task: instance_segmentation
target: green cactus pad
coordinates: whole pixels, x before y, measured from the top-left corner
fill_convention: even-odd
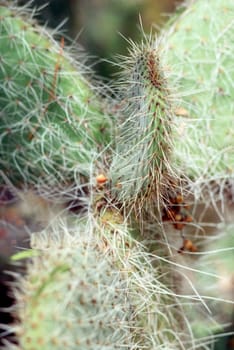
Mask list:
[[[176,162],[184,174],[199,183],[212,180],[216,181],[229,178],[234,176],[234,88],[233,84],[234,76],[233,60],[234,52],[234,2],[227,0],[215,0],[211,2],[199,0],[193,2],[187,9],[174,23],[168,31],[165,43],[167,50],[165,55],[166,61],[171,70],[170,80],[177,85],[181,103],[175,111],[175,117],[180,137],[176,143],[173,151]]]
[[[174,295],[163,283],[163,278],[160,272],[160,266],[153,268],[150,259],[141,245],[130,238],[128,232],[124,230],[124,225],[118,225],[118,228],[107,226],[100,227],[96,222],[85,223],[84,220],[77,223],[73,229],[68,229],[65,222],[61,223],[60,228],[48,229],[41,233],[37,233],[32,236],[32,248],[35,253],[27,263],[27,269],[25,277],[20,277],[16,286],[17,305],[15,311],[17,318],[17,322],[13,328],[20,345],[14,349],[34,350],[41,349],[47,350],[68,348],[76,350],[81,349],[100,350],[128,348],[143,350],[161,347],[163,349],[183,349],[181,337],[187,337],[180,329],[180,338],[175,330],[181,328],[180,307],[173,310],[166,306],[176,301]],[[191,341],[192,334],[186,338]]]
[[[0,159],[1,169],[15,185],[45,185],[54,187],[75,182],[80,183],[90,175],[92,161],[97,160],[101,148],[109,143],[110,120],[105,111],[105,102],[102,101],[96,88],[91,85],[82,74],[88,73],[84,66],[75,62],[63,48],[63,42],[57,44],[44,29],[39,27],[23,13],[18,9],[10,9],[4,6],[0,6],[0,48],[1,52],[0,65]]]

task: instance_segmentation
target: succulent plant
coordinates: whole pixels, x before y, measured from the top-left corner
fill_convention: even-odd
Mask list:
[[[232,60],[234,50],[233,45],[233,37],[234,29],[233,20],[234,8],[230,1],[203,2],[198,0],[192,2],[181,16],[174,21],[166,35],[165,46],[165,59],[171,70],[170,78],[173,84],[177,86],[177,95],[180,103],[175,111],[179,134],[179,138],[175,140],[174,155],[177,165],[182,168],[182,172],[201,188],[203,183],[214,181],[218,183],[234,178],[234,140],[233,136],[234,124],[234,108],[233,101],[234,91],[232,82],[234,75]]]
[[[124,69],[120,83],[120,97],[122,104],[120,121],[117,129],[116,146],[116,155],[113,160],[112,169],[113,176],[112,177],[118,193],[118,198],[122,203],[131,204],[140,208],[144,207],[144,202],[163,201],[163,196],[170,178],[174,175],[170,163],[170,156],[173,140],[172,93],[167,82],[168,78],[161,62],[161,49],[159,44],[156,48],[152,47],[152,39],[143,41],[140,46],[133,43],[130,52],[130,56],[126,58],[123,64]]]
[[[1,117],[0,121],[1,139],[1,168],[11,181],[19,187],[45,187],[53,189],[77,185],[89,182],[89,177],[91,173],[90,165],[94,160],[98,163],[98,157],[103,147],[109,143],[111,119],[105,111],[105,100],[100,97],[100,89],[91,84],[87,78],[89,73],[84,64],[76,62],[64,49],[64,42],[58,43],[53,39],[50,33],[35,24],[32,19],[26,19],[27,13],[17,8],[8,8],[7,4],[0,7],[0,40],[1,52],[0,71],[1,91],[0,95]]]
[[[0,131],[0,150],[2,171],[15,186],[35,188],[40,192],[43,187],[52,200],[55,193],[73,196],[73,200],[85,193],[85,210],[78,211],[78,216],[68,215],[67,221],[58,215],[45,230],[31,236],[32,251],[17,257],[27,257],[25,276],[18,276],[13,291],[17,301],[13,311],[17,322],[9,328],[15,332],[19,344],[6,344],[6,349],[93,349],[206,349],[216,336],[212,333],[223,328],[231,316],[216,317],[215,310],[221,310],[217,303],[225,300],[208,289],[213,285],[210,280],[221,277],[210,270],[210,253],[206,254],[207,247],[212,249],[211,234],[226,243],[227,235],[232,240],[233,218],[229,215],[233,206],[234,154],[233,54],[234,6],[228,1],[214,0],[210,3],[199,0],[184,4],[177,15],[171,19],[159,38],[145,36],[140,44],[131,43],[129,56],[119,63],[124,66],[122,77],[117,81],[115,98],[106,97],[107,87],[92,85],[84,76],[84,66],[76,63],[65,50],[63,40],[57,44],[48,33],[30,20],[25,22],[25,12],[12,6],[0,5],[0,42],[2,55],[0,61],[0,104],[1,108]],[[201,308],[210,315],[206,327],[199,317]],[[200,333],[197,325],[199,321],[205,331]],[[198,311],[193,309],[194,303],[199,303]],[[227,298],[226,302],[229,307],[232,301]],[[226,248],[215,248],[225,253]],[[186,280],[189,290],[183,287]],[[196,333],[201,337],[198,341],[195,337]],[[231,251],[232,242],[227,244]]]
[[[138,242],[132,239],[127,231],[126,225],[120,225],[114,228],[109,224],[103,226],[92,218],[83,219],[68,228],[64,221],[40,233],[35,233],[32,237],[31,242],[32,248],[30,260],[28,260],[25,277],[19,277],[14,288],[17,302],[14,308],[18,321],[14,329],[20,344],[12,348],[29,350],[36,349],[62,349],[66,347],[73,349],[111,349],[126,348],[133,349],[180,348],[182,340],[189,337],[179,327],[180,311],[179,306],[172,315],[166,304],[177,299],[161,280],[161,266],[153,268],[148,254]],[[13,260],[22,259],[22,253],[14,255]]]
[[[141,45],[133,45],[129,56],[122,65],[126,68],[123,74],[120,97],[123,105],[122,117],[117,142],[116,160],[114,167],[115,178],[119,179],[120,195],[126,201],[151,197],[157,188],[161,206],[166,193],[177,181],[181,187],[181,181],[186,180],[187,185],[199,192],[208,184],[212,182],[222,187],[228,187],[234,178],[234,148],[233,137],[234,123],[233,86],[231,82],[234,74],[232,60],[234,49],[232,40],[234,29],[232,18],[234,9],[229,1],[214,1],[212,5],[198,0],[191,3],[180,16],[176,16],[170,20],[170,27],[163,32],[159,40],[145,39]],[[226,14],[220,17],[220,13]]]

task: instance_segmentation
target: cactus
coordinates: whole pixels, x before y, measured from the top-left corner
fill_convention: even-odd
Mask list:
[[[58,226],[54,220],[43,232],[35,233],[31,238],[31,245],[35,252],[26,261],[26,275],[18,277],[14,290],[16,298],[15,314],[17,322],[12,328],[20,345],[7,344],[5,349],[58,349],[68,347],[74,349],[112,349],[124,347],[128,349],[169,349],[206,348],[212,341],[211,333],[222,328],[223,319],[212,315],[213,305],[205,300],[222,301],[221,297],[206,295],[208,277],[199,291],[195,282],[202,276],[217,277],[209,268],[207,259],[198,259],[195,270],[195,258],[210,241],[193,231],[195,227],[209,234],[209,224],[214,231],[224,230],[222,240],[233,231],[233,219],[227,219],[226,211],[233,205],[234,160],[233,127],[233,69],[231,59],[234,6],[227,1],[215,0],[210,4],[201,0],[185,5],[182,13],[170,20],[167,29],[155,43],[154,37],[146,38],[138,45],[131,43],[130,56],[122,62],[125,67],[122,77],[118,82],[117,99],[107,104],[103,85],[101,95],[83,76],[83,66],[77,66],[63,48],[63,43],[58,44],[43,30],[23,22],[21,11],[0,6],[1,48],[3,54],[0,61],[1,93],[0,149],[2,170],[16,186],[28,185],[38,189],[51,186],[67,194],[71,185],[80,194],[84,185],[88,186],[86,211],[79,212],[79,218],[70,216]],[[211,315],[207,330],[198,341],[194,337],[198,325],[190,318],[190,308],[196,300]],[[210,209],[212,214],[207,226],[200,218]],[[183,278],[188,282],[193,291],[183,294]],[[144,234],[145,242],[138,243],[134,238]],[[111,130],[113,117],[117,125],[115,131]],[[176,247],[178,240],[183,242],[182,248]],[[184,274],[183,269],[191,272],[191,277]],[[192,208],[188,209],[187,200],[191,200]],[[230,203],[224,203],[229,195]],[[199,321],[199,313],[193,312]],[[208,271],[202,269],[203,262]],[[226,16],[219,16],[225,10]],[[200,273],[193,277],[192,272]]]
[[[52,39],[51,35],[31,21],[25,22],[26,14],[21,19],[20,15],[23,10],[15,9],[9,10],[5,5],[0,7],[0,42],[1,52],[0,71],[1,91],[0,95],[1,117],[0,121],[1,137],[1,168],[11,181],[19,187],[45,187],[53,189],[67,187],[89,182],[89,177],[91,173],[90,166],[94,158],[98,163],[98,155],[104,146],[108,144],[111,120],[105,111],[105,101],[101,99],[99,91],[84,77],[89,73],[83,64],[78,63],[63,49],[64,43],[57,43]]]
[[[156,201],[163,201],[163,195],[170,177],[173,178],[173,171],[170,162],[170,155],[173,141],[172,100],[172,93],[169,88],[167,82],[168,78],[161,62],[161,53],[162,49],[159,43],[156,48],[152,48],[152,39],[142,41],[141,45],[132,44],[130,52],[130,58],[127,57],[123,65],[125,68],[120,86],[120,97],[123,106],[121,110],[122,116],[117,130],[116,151],[116,157],[114,157],[112,167],[112,179],[117,188],[117,197],[122,203],[139,206],[138,210],[142,208],[144,204]]]
[[[232,82],[234,77],[232,59],[234,50],[233,45],[233,39],[234,27],[233,22],[234,8],[230,1],[217,1],[211,2],[194,1],[179,18],[174,22],[166,36],[165,45],[167,45],[165,58],[166,62],[171,68],[170,78],[172,83],[177,85],[177,93],[180,99],[180,105],[175,111],[180,138],[175,141],[175,146],[173,150],[176,164],[182,168],[182,172],[201,188],[203,183],[213,181],[220,183],[234,177],[234,140],[233,136],[234,124],[234,107],[233,103],[234,91]]]
[[[223,187],[229,180],[234,178],[234,141],[233,134],[234,126],[233,87],[231,83],[234,74],[232,65],[233,49],[232,37],[234,29],[232,20],[234,9],[230,2],[216,1],[212,4],[194,0],[182,15],[171,20],[171,27],[153,44],[151,39],[140,46],[134,46],[125,62],[126,70],[123,75],[123,93],[121,97],[124,111],[117,140],[117,159],[114,163],[114,178],[120,188],[119,195],[125,202],[130,200],[144,202],[150,197],[152,202],[159,197],[161,207],[167,196],[168,190],[175,191],[175,184],[185,179],[194,192],[199,191],[208,183],[212,181]],[[222,17],[219,13],[226,13]],[[199,24],[192,27],[195,22]],[[152,196],[156,192],[158,196]]]
[[[62,349],[68,347],[72,349],[116,349],[120,348],[143,349],[151,349],[160,347],[165,349],[181,347],[181,337],[187,338],[179,329],[180,335],[175,332],[175,328],[180,326],[177,319],[173,318],[164,301],[173,301],[170,291],[161,282],[160,266],[153,269],[148,255],[137,242],[131,239],[123,224],[114,229],[109,225],[101,226],[90,218],[86,223],[83,218],[79,223],[68,229],[65,223],[61,222],[59,227],[48,229],[44,232],[34,234],[31,241],[33,250],[31,260],[28,264],[25,278],[20,277],[16,285],[17,305],[16,310],[19,323],[14,328],[20,342],[16,349],[22,348],[26,350],[37,349]],[[179,307],[177,311],[179,319]]]

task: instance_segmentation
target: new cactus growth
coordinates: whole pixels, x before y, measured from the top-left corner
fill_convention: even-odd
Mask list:
[[[167,79],[167,75],[162,65],[160,53],[161,54],[162,49],[159,45],[153,49],[151,40],[148,43],[143,41],[140,46],[133,44],[130,53],[130,58],[126,59],[123,65],[125,68],[120,86],[121,95],[120,96],[122,105],[119,128],[117,130],[117,148],[112,167],[114,183],[117,185],[118,199],[125,204],[131,204],[141,208],[147,203],[159,201],[163,202],[163,196],[170,178],[173,172],[170,163],[170,155],[173,141],[172,100],[172,93],[168,86]]]
[[[224,187],[225,183],[234,178],[234,139],[233,135],[234,125],[234,91],[232,82],[234,77],[232,59],[234,52],[232,39],[234,32],[233,18],[234,9],[230,2],[216,1],[212,4],[194,0],[182,15],[174,19],[173,25],[154,43],[145,43],[140,46],[133,45],[129,58],[124,62],[125,70],[121,87],[121,96],[123,108],[120,120],[120,130],[117,136],[117,153],[113,168],[120,198],[126,203],[130,200],[143,202],[149,200],[157,192],[161,207],[167,197],[166,193],[170,187],[175,190],[177,182],[186,179],[193,191],[201,191],[204,185],[212,181]],[[197,25],[192,26],[196,21]]]

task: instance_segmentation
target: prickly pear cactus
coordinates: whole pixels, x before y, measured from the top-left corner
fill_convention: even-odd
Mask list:
[[[98,162],[98,155],[102,147],[108,144],[109,136],[110,120],[105,112],[105,102],[101,100],[99,92],[84,76],[88,76],[88,72],[84,65],[76,63],[64,50],[64,42],[56,43],[49,34],[42,28],[38,28],[33,21],[26,20],[26,13],[20,17],[21,11],[13,8],[9,10],[6,6],[0,6],[0,45],[1,49],[0,72],[0,105],[1,111],[0,126],[1,140],[0,159],[1,169],[13,183],[19,186],[27,185],[33,187],[37,186],[51,188],[72,186],[87,182],[92,171],[90,165],[94,159]]]
[[[34,257],[28,263],[26,277],[18,279],[17,306],[16,310],[19,321],[15,328],[20,344],[16,349],[63,349],[67,346],[71,349],[118,349],[123,347],[135,349],[150,349],[158,347],[165,349],[181,347],[180,340],[174,328],[180,326],[175,317],[177,312],[179,317],[179,307],[173,317],[164,306],[165,301],[173,300],[170,290],[161,283],[160,266],[153,269],[148,255],[136,241],[132,240],[123,225],[115,230],[109,226],[101,227],[91,219],[87,224],[84,220],[70,230],[61,222],[58,228],[34,234],[32,238],[32,245]]]
[[[177,87],[177,94],[181,103],[175,110],[175,117],[180,137],[173,150],[177,164],[182,167],[183,173],[193,179],[201,189],[201,182],[215,181],[220,182],[227,179],[234,178],[234,106],[233,102],[234,96],[234,90],[232,82],[234,78],[233,60],[234,48],[234,26],[233,22],[234,10],[233,4],[229,1],[216,0],[212,2],[194,1],[174,23],[166,36],[165,46],[167,46],[165,59],[171,70],[170,78]]]
[[[134,311],[131,306],[127,290],[127,281],[122,272],[117,268],[120,263],[106,243],[88,235],[87,229],[83,228],[83,232],[76,232],[73,236],[68,232],[60,233],[65,237],[58,237],[58,231],[53,238],[53,232],[46,232],[44,242],[41,236],[34,237],[33,246],[39,254],[28,266],[27,278],[23,281],[19,281],[20,286],[27,301],[24,307],[18,311],[22,322],[16,334],[20,335],[20,346],[24,349],[61,349],[65,347],[72,349],[111,349],[114,344],[121,348],[121,342],[131,341],[131,335],[130,330],[127,326],[133,316]],[[18,305],[25,304],[19,296]]]
[[[204,247],[210,243],[205,237],[211,226],[216,235],[221,227],[225,237],[233,231],[233,218],[226,217],[233,205],[234,162],[233,153],[233,67],[231,59],[233,55],[233,22],[234,6],[228,1],[215,0],[211,3],[198,0],[184,5],[183,13],[170,21],[166,30],[157,41],[145,39],[139,46],[132,44],[129,56],[124,62],[123,78],[118,81],[117,99],[108,106],[98,92],[83,76],[83,66],[75,66],[74,62],[64,50],[63,43],[57,44],[42,30],[23,20],[19,10],[0,5],[0,43],[2,53],[0,63],[0,104],[1,108],[0,131],[0,147],[2,171],[16,186],[28,185],[38,188],[56,186],[66,194],[70,185],[76,188],[76,193],[81,193],[83,184],[88,187],[86,208],[79,213],[79,218],[72,216],[57,226],[54,221],[42,232],[31,236],[31,245],[35,252],[26,263],[26,275],[18,277],[14,290],[16,298],[15,314],[17,323],[11,327],[17,336],[18,345],[7,344],[6,349],[102,349],[205,349],[212,341],[213,331],[224,329],[222,325],[224,317],[218,318],[214,312],[218,302],[224,300],[208,289],[214,285],[209,279],[221,277],[211,271]],[[198,312],[190,313],[195,303],[199,303],[211,322],[205,323]],[[105,111],[115,111],[116,125],[112,135],[110,118]],[[141,244],[135,241],[133,236],[146,238]],[[206,331],[199,335],[198,321]],[[207,223],[204,217],[209,209],[211,213]],[[190,290],[182,290],[185,280]],[[195,334],[202,337],[198,340],[194,339]],[[205,258],[197,259],[202,253]],[[202,281],[198,287],[195,281]],[[233,303],[227,298],[227,305]]]

